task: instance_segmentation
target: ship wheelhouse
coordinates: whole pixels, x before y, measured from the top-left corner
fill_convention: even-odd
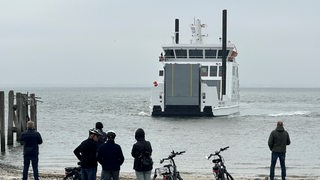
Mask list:
[[[206,61],[210,61],[215,60],[222,59],[222,50],[221,48],[217,48],[203,47],[193,47],[195,46],[186,47],[179,45],[181,46],[169,47],[163,47],[164,52],[165,52],[164,56],[160,56],[159,61],[175,61],[184,60],[201,61],[199,60]],[[231,62],[232,59],[231,53],[233,48],[233,47],[229,47],[227,51],[227,58],[228,56]]]

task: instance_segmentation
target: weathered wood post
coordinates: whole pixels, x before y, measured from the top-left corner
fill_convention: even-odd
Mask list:
[[[21,99],[22,103],[21,101],[21,109],[20,114],[21,112],[20,116],[21,120],[20,122],[22,127],[22,132],[24,132],[26,130],[28,118],[29,118],[28,115],[28,94],[22,94]]]
[[[5,110],[4,101],[5,103],[4,96],[4,91],[0,91],[0,127],[1,135],[0,133],[1,139],[1,152],[5,152],[5,134],[4,129],[5,131],[5,116],[4,112],[5,114]]]
[[[15,116],[15,112],[16,106],[14,106],[14,93],[11,89],[8,94],[8,118],[7,135],[7,144],[9,145],[13,145],[13,132],[17,132],[17,128],[15,127],[14,126],[13,128],[14,122],[16,126],[17,124]]]
[[[35,94],[30,94],[30,119],[34,122],[35,126],[35,129],[37,129],[37,103],[36,99]]]
[[[16,93],[16,118],[17,122],[16,126],[17,130],[17,136],[16,141],[19,141],[20,143],[20,138],[22,130],[21,121],[21,117],[20,119],[21,113],[20,114],[21,110],[21,105],[22,107],[21,102],[22,104],[21,99],[21,95],[22,97],[21,93]]]

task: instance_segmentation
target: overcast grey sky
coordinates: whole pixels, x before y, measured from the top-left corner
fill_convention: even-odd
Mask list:
[[[161,45],[171,43],[174,29],[174,18],[180,18],[180,43],[189,43],[191,38],[190,26],[195,16],[208,26],[204,32],[210,36],[206,41],[210,43],[216,43],[221,35],[221,19],[223,9],[228,9],[228,39],[236,44],[239,54],[237,59],[240,66],[240,87],[320,87],[320,59],[317,54],[320,50],[320,1],[316,0],[300,1],[296,0],[272,0],[268,1],[244,0],[239,1],[221,0],[176,1],[168,0],[155,1],[151,0],[86,0],[30,0],[26,1],[6,0],[0,0],[0,86],[66,85],[71,86],[85,85],[96,86],[152,86],[152,81],[156,80],[158,57],[161,51]]]

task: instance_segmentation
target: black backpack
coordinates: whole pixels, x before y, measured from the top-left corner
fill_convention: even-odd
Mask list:
[[[142,153],[139,158],[141,163],[141,166],[144,167],[149,167],[153,165],[153,160],[152,160],[150,152],[149,152],[145,151],[147,152]]]

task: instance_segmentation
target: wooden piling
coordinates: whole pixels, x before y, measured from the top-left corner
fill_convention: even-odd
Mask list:
[[[20,114],[21,108],[21,95],[22,97],[21,93],[16,93],[16,110],[15,114],[17,115],[15,115],[17,123],[16,125],[17,133],[17,137],[16,141],[19,141],[20,143],[20,138],[22,130],[21,121],[21,117],[20,119],[21,113]]]
[[[13,145],[13,133],[16,132],[17,132],[17,128],[13,126],[15,122],[15,125],[17,125],[15,114],[16,106],[14,106],[14,93],[12,89],[8,94],[8,119],[7,136],[7,145]]]
[[[37,129],[37,103],[36,99],[35,94],[30,94],[30,119],[34,122],[35,126],[35,129]]]
[[[20,142],[22,132],[26,130],[28,120],[31,120],[35,122],[35,128],[37,128],[37,100],[34,93],[30,95],[17,92],[14,98],[14,92],[12,89],[8,94],[8,112],[7,135],[7,145],[14,145],[14,133],[16,133],[16,141]],[[1,148],[1,152],[5,152],[5,107],[4,103],[5,101],[4,96],[4,92],[0,90],[0,134]],[[30,117],[28,116],[30,111]]]
[[[29,120],[28,111],[28,94],[20,94],[22,95],[20,101],[21,101],[20,106],[21,104],[20,119],[21,117],[20,121],[22,130],[22,132],[26,130],[27,126],[27,121]]]
[[[4,91],[0,91],[0,128],[1,134],[0,132],[1,140],[1,152],[5,152],[5,125],[4,121],[5,123],[5,110],[4,101],[5,103],[4,96]]]

